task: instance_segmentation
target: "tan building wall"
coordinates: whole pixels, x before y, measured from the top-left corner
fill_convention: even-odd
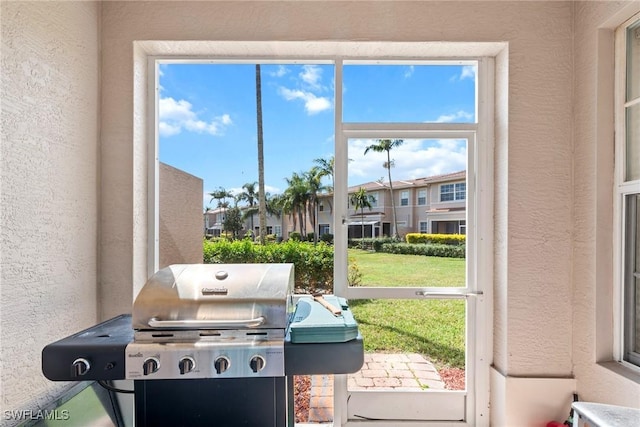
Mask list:
[[[95,324],[99,319],[98,297],[99,293],[98,254],[100,182],[99,177],[100,65],[99,50],[100,6],[90,2],[4,2],[0,4],[1,49],[1,78],[0,174],[1,178],[0,217],[0,425],[14,425],[20,421],[6,416],[5,410],[35,409],[52,401],[72,384],[50,382],[41,374],[41,350],[47,344]],[[105,234],[102,238],[125,251],[121,240]],[[113,306],[120,312],[130,310],[130,304]],[[130,269],[131,262],[123,259],[120,269]]]
[[[159,269],[172,264],[189,263],[203,263],[203,231],[202,214],[203,180],[166,164],[160,162],[159,180]]]

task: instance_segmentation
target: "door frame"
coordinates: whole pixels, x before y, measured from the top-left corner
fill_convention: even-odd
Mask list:
[[[334,292],[349,299],[376,298],[410,299],[425,298],[467,298],[466,337],[466,359],[467,383],[467,391],[423,392],[430,395],[425,410],[446,410],[439,412],[445,419],[455,413],[464,415],[461,421],[360,420],[349,419],[348,403],[357,404],[362,394],[367,393],[367,404],[377,406],[391,405],[397,413],[401,407],[410,412],[411,406],[403,392],[395,392],[398,398],[394,398],[392,392],[348,392],[347,387],[347,375],[335,375],[334,380],[334,427],[347,427],[424,426],[426,421],[431,426],[489,426],[490,380],[489,376],[493,342],[492,290],[493,286],[493,232],[494,228],[493,207],[494,140],[493,123],[495,60],[491,57],[478,58],[477,91],[477,124],[424,124],[364,123],[354,124],[341,122],[342,111],[336,111],[334,220]],[[467,286],[463,288],[405,288],[383,288],[349,287],[347,282],[348,260],[347,256],[348,170],[348,139],[353,138],[424,138],[429,136],[467,139],[468,156],[467,179],[467,264],[466,268]],[[336,109],[342,108],[342,61],[336,61]],[[456,408],[456,412],[448,412],[446,401]]]

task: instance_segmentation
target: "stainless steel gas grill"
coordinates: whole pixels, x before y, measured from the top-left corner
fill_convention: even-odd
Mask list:
[[[61,381],[134,379],[135,426],[236,426],[283,427],[293,424],[293,375],[353,373],[361,368],[363,361],[363,344],[345,301],[335,297],[327,299],[343,310],[341,316],[335,316],[321,304],[307,297],[295,305],[293,296],[294,272],[292,264],[193,264],[171,266],[161,270],[148,280],[134,302],[132,315],[122,315],[49,345],[43,351],[43,373],[51,380]],[[343,323],[349,332],[341,333]]]
[[[157,274],[148,281],[136,299],[133,308],[132,324],[135,331],[134,340],[126,349],[126,379],[174,379],[272,377],[285,375],[284,350],[284,336],[294,307],[292,293],[294,281],[293,264],[231,264],[225,265],[205,264],[171,266]]]

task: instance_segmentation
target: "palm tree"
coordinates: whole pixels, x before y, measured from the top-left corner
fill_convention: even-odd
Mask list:
[[[260,210],[257,207],[257,202],[259,199],[259,195],[256,191],[257,182],[250,183],[246,183],[241,187],[245,190],[238,195],[238,200],[246,202],[248,206],[243,215],[243,219],[250,218],[251,230],[252,234],[254,231],[254,214]]]
[[[323,191],[326,187],[322,185],[322,181],[323,173],[321,169],[315,166],[304,174],[308,189],[308,209],[313,230],[314,236],[314,243],[317,243],[318,239],[317,220],[318,194]]]
[[[331,157],[327,159],[321,158],[314,159],[313,162],[316,163],[320,173],[320,177],[330,176],[331,180],[331,187],[327,187],[327,191],[334,191],[334,180],[335,156],[331,156]]]
[[[350,203],[353,205],[356,212],[359,210],[361,211],[362,242],[362,246],[364,249],[364,208],[371,210],[375,199],[372,195],[369,195],[364,187],[360,187],[355,193],[351,194],[350,199]],[[372,238],[373,236],[373,230],[372,232]]]
[[[388,177],[389,181],[391,202],[392,206],[393,223],[392,236],[398,239],[396,211],[391,174],[391,167],[393,166],[393,162],[390,157],[390,151],[394,148],[401,146],[405,142],[401,139],[378,139],[375,144],[367,146],[364,152],[365,156],[370,150],[381,153],[386,152],[387,154],[387,161],[383,165],[388,171]]]
[[[296,230],[296,213],[300,228],[301,236],[306,237],[306,211],[309,198],[308,184],[302,175],[294,172],[290,178],[285,178],[288,188],[284,191],[284,195],[287,201],[286,202],[293,216],[293,229]]]
[[[256,64],[256,95],[257,117],[257,139],[258,161],[259,188],[258,192],[259,198],[259,221],[260,243],[264,245],[265,243],[266,229],[266,198],[264,178],[264,163],[263,140],[262,112],[261,85],[261,75],[260,64]]]
[[[232,198],[233,194],[222,187],[218,187],[214,192],[208,193],[211,197],[211,201],[216,200],[218,201],[217,207],[222,208],[222,214],[224,219],[225,213],[225,209],[230,205],[226,201],[227,198]],[[223,231],[225,231],[224,220],[220,222],[222,222],[223,226]]]

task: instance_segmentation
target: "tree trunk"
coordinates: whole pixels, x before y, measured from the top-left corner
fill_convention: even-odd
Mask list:
[[[391,167],[390,152],[391,151],[387,150],[387,154],[388,160],[387,164],[388,168],[388,174],[390,189],[390,193],[392,209],[393,222],[392,233],[392,237],[396,238],[398,237],[397,228],[396,212],[395,203],[391,178],[391,173],[390,171]]]
[[[260,243],[265,245],[266,227],[266,198],[264,176],[264,163],[263,140],[262,112],[261,97],[261,74],[260,65],[256,63],[256,94],[257,116],[257,141],[258,159],[259,203],[259,221]]]

